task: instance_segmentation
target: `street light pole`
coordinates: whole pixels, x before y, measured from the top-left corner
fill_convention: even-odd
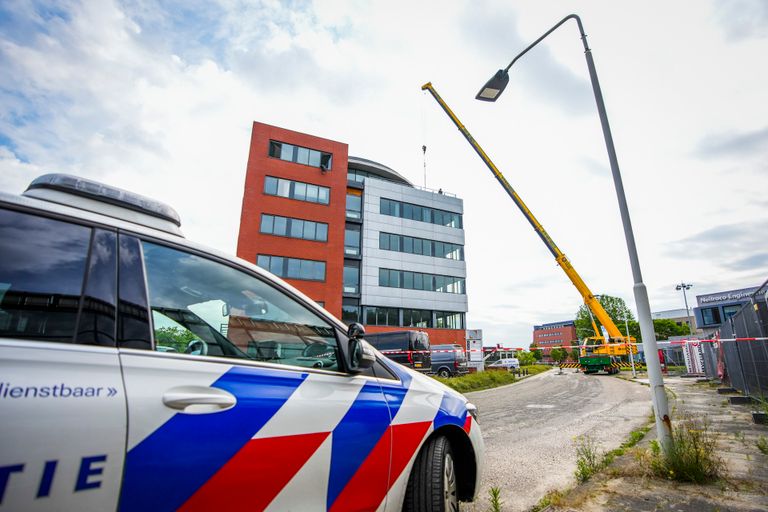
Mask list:
[[[504,70],[499,70],[477,94],[476,99],[483,101],[496,101],[509,81],[508,71],[514,63],[560,26],[570,19],[575,20],[579,29],[608,154],[628,251],[634,282],[633,290],[638,312],[638,316],[645,355],[659,441],[664,451],[668,452],[672,442],[668,400],[665,392],[646,286],[643,282],[633,231],[626,201],[624,189],[603,98],[590,48],[580,19],[575,13],[565,17],[515,57]]]
[[[686,309],[686,316],[688,320],[689,332],[692,337],[693,335],[693,331],[692,327],[693,323],[687,301],[686,290],[688,290],[694,285],[688,284],[682,282],[676,286],[676,290],[678,291],[682,290],[684,298],[684,302]]]

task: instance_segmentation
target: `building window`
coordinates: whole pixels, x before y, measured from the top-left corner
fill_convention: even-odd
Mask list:
[[[360,314],[360,310],[359,299],[343,298],[342,301],[342,315],[341,320],[348,324],[361,321]]]
[[[381,198],[380,207],[380,213],[386,215],[435,224],[455,228],[462,228],[462,215],[458,213],[441,210],[393,200],[385,198]]]
[[[258,255],[257,260],[257,265],[281,278],[314,281],[325,281],[326,262],[267,255]]]
[[[741,304],[737,304],[735,305],[731,305],[723,306],[722,310],[723,312],[723,318],[726,320],[731,317],[737,313],[742,309],[743,305]]]
[[[379,268],[379,286],[397,288],[414,289],[444,293],[465,294],[465,279],[460,277],[429,274],[407,271]]]
[[[464,314],[457,312],[447,312],[435,311],[435,328],[456,329],[464,329]]]
[[[429,310],[407,309],[403,309],[403,326],[411,327],[428,328],[432,328],[432,312]]]
[[[719,308],[714,307],[712,308],[702,308],[701,311],[703,323],[705,325],[716,325],[721,323],[721,320]]]
[[[265,194],[325,205],[329,204],[329,197],[330,189],[326,187],[269,176],[266,176],[264,191]]]
[[[361,226],[356,224],[347,224],[345,227],[345,236],[344,249],[345,255],[359,256],[361,253],[360,245],[361,237]]]
[[[358,294],[360,291],[360,263],[357,261],[345,260],[343,271],[343,292],[346,293]]]
[[[260,230],[261,233],[307,240],[327,242],[328,224],[300,219],[283,217],[267,214],[262,214]]]
[[[388,250],[455,260],[463,261],[464,257],[462,246],[450,243],[401,235],[380,232],[379,239],[379,249]]]
[[[370,325],[399,326],[399,311],[397,308],[377,307],[365,307],[365,324]]]
[[[269,155],[274,158],[277,158],[285,161],[297,163],[327,170],[331,169],[332,158],[331,154],[312,149],[276,141],[270,141],[269,150]]]
[[[346,199],[346,217],[349,219],[362,219],[362,191],[355,189],[348,189]]]

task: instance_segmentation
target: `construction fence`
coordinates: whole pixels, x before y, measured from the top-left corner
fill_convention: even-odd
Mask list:
[[[750,297],[750,302],[745,304],[743,308],[724,322],[714,337],[715,343],[701,343],[701,352],[704,371],[708,378],[719,379],[748,396],[763,399],[768,398],[768,280]]]

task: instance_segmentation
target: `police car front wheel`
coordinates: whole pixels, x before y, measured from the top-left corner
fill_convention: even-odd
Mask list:
[[[431,439],[423,446],[414,464],[407,488],[403,510],[407,512],[457,512],[459,508],[456,475],[451,447],[446,437],[440,436]]]

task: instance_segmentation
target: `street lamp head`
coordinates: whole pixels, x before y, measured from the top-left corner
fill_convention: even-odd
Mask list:
[[[684,290],[689,290],[692,286],[692,284],[681,283],[681,284],[676,285],[676,289],[677,291]]]
[[[481,89],[476,96],[477,100],[492,102],[495,102],[504,90],[509,81],[508,71],[499,69],[495,74]]]

